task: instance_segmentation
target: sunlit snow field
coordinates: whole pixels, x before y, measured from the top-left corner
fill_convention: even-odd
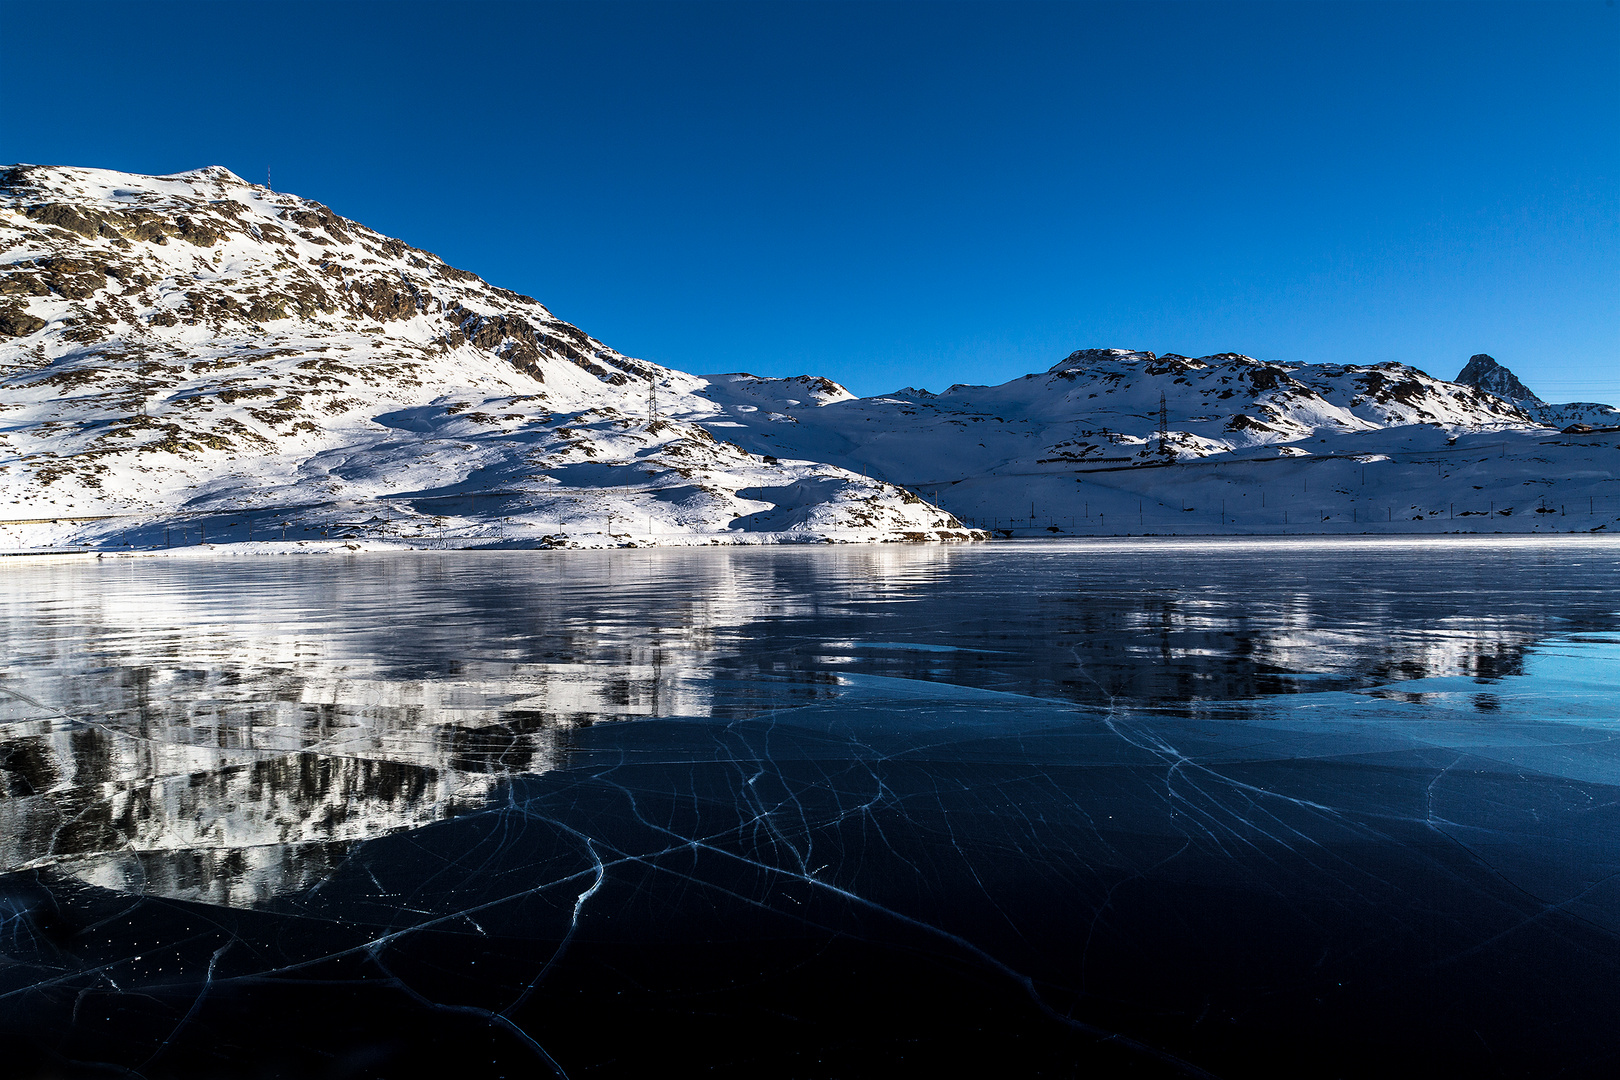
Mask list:
[[[364,554],[341,558],[4,560],[0,596],[0,1022],[26,1074],[402,1076],[440,1068],[448,1075],[922,1075],[973,1068],[999,1075],[1361,1074],[1427,1068],[1453,1075],[1612,1075],[1620,1058],[1620,541],[1522,539],[1069,541],[817,548]]]

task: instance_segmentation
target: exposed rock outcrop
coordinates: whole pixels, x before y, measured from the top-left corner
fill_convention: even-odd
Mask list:
[[[1473,355],[1454,381],[1461,384],[1475,387],[1510,401],[1542,404],[1541,399],[1528,389],[1512,372],[1489,355],[1481,353]]]

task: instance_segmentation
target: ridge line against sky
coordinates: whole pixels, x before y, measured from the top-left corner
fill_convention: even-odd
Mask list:
[[[1620,10],[1604,0],[1525,4],[1048,4],[28,3],[0,0],[0,57],[14,96],[0,115],[0,159],[163,174],[214,164],[311,199],[539,301],[620,351],[689,371],[829,375],[858,393],[1000,381],[1046,368],[1078,347],[1125,347],[1199,355],[1228,350],[1289,362],[1405,362],[1452,379],[1473,352],[1491,353],[1544,399],[1620,401]],[[53,47],[74,26],[71,62]]]

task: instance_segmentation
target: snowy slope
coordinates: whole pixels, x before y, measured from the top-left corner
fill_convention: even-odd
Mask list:
[[[1612,407],[1499,397],[1523,385],[1475,357],[1476,385],[1446,382],[1407,366],[1271,363],[1232,353],[1196,358],[1112,349],[1078,351],[1044,371],[997,386],[954,386],[938,395],[912,388],[861,400],[825,377],[694,376],[623,356],[542,307],[308,201],[247,183],[218,167],[160,178],[82,169],[17,166],[0,176],[0,548],[192,546],[230,541],[280,545],[555,546],[971,538],[970,525],[1013,533],[1495,531],[1609,528],[1620,512],[1614,432],[1559,433],[1575,421],[1609,427]]]
[[[719,409],[719,418],[697,419],[751,450],[832,462],[915,489],[967,522],[1014,534],[1528,531],[1608,529],[1620,515],[1620,460],[1615,433],[1562,434],[1522,407],[1481,389],[1444,381],[1405,365],[1281,365],[1231,353],[1199,358],[1119,350],[1082,350],[1042,372],[996,386],[954,386],[938,395],[912,389],[860,400],[835,391],[809,397],[799,382],[713,375],[698,394]]]
[[[350,536],[460,545],[513,543],[571,545],[967,538],[967,532],[909,492],[823,463],[752,455],[683,418],[705,411],[691,396],[703,380],[623,356],[525,298],[302,199],[247,183],[220,167],[159,178],[85,169],[17,166],[0,173],[0,518],[0,547],[69,543],[108,546]]]

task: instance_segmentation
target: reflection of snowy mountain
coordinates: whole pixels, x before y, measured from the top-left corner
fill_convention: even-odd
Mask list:
[[[0,861],[8,868],[50,866],[93,884],[119,891],[194,898],[240,907],[313,883],[350,842],[426,824],[483,805],[493,778],[404,762],[319,754],[185,745],[145,739],[113,728],[49,716],[3,728],[9,798],[0,799]]]
[[[946,516],[888,484],[816,462],[762,459],[682,419],[703,380],[621,355],[532,301],[307,201],[252,185],[217,167],[163,178],[82,169],[17,166],[0,173],[0,354],[8,415],[0,453],[12,519],[110,517],[65,529],[24,531],[19,540],[150,544],[178,539],[317,539],[357,527],[415,541],[584,545],[764,541],[962,538]]]
[[[1335,592],[1299,573],[1309,555],[1273,541],[1098,543],[1080,560],[1071,545],[1031,545],[1004,551],[935,544],[803,549],[403,555],[370,560],[128,561],[9,565],[0,604],[0,652],[9,657],[0,694],[0,870],[33,866],[119,890],[247,905],[315,882],[358,841],[487,807],[509,777],[569,767],[581,728],[626,718],[731,719],[768,716],[792,727],[797,706],[822,704],[849,691],[848,673],[990,688],[1127,710],[1169,701],[1193,715],[1225,713],[1258,696],[1294,693],[1300,671],[1339,687],[1439,676],[1498,677],[1515,672],[1546,626],[1521,615],[1457,620],[1444,603],[1414,631],[1409,588]],[[1373,579],[1412,575],[1412,551],[1354,539],[1324,550],[1327,563],[1364,566]],[[1428,544],[1429,557],[1494,566],[1524,550],[1470,541],[1467,548]],[[1595,600],[1578,598],[1563,610],[1578,626]],[[1477,582],[1454,576],[1448,596],[1468,596]],[[1367,633],[1386,622],[1410,627],[1404,635]]]
[[[1508,988],[1488,1017],[1503,1031],[1544,1019],[1510,1064],[1582,1066],[1603,1058],[1618,981],[1620,765],[1613,723],[1620,544],[1612,539],[1106,540],[1086,543],[409,553],[367,559],[0,560],[0,684],[80,711],[81,728],[18,709],[8,720],[0,694],[0,868],[12,1061],[29,1036],[50,1047],[111,1048],[77,1058],[145,1074],[218,1075],[222,1046],[249,1047],[260,1072],[315,1076],[423,1030],[370,1073],[462,1075],[471,1047],[493,1076],[535,1073],[536,1044],[571,1072],[654,1073],[722,1046],[715,1072],[770,1072],[798,1030],[830,1032],[812,1053],[823,1074],[914,1071],[916,1046],[960,1057],[956,1032],[1048,1004],[1087,1023],[1031,1050],[1002,1029],[979,1051],[987,1072],[1163,1075],[1164,1061],[1063,1056],[1113,1041],[1121,1014],[1221,1028],[1200,1063],[1229,1074],[1312,1073],[1322,1045],[1355,1046],[1395,1025],[1403,1035],[1364,1054],[1369,1073],[1449,1026],[1428,1071],[1449,1075],[1459,1046],[1481,1046],[1470,1075],[1506,1060],[1477,1039],[1474,985]],[[1290,1005],[1256,1035],[1255,1012],[1286,989],[1332,1024],[1298,1034],[1302,1014]],[[1235,1065],[1220,1047],[1297,1039],[1298,1051]],[[591,708],[658,718],[579,728]],[[519,1032],[502,1044],[489,1017],[509,1017]],[[895,1015],[925,1016],[927,1026],[895,1033]],[[262,906],[251,914],[170,900]],[[507,761],[544,774],[501,776]]]
[[[766,701],[744,686],[717,703],[713,653],[734,653],[753,619],[803,616],[811,602],[782,589],[773,563],[726,560],[722,552],[667,553],[672,570],[696,558],[702,585],[663,604],[658,626],[648,626],[636,599],[646,583],[612,584],[613,565],[573,563],[581,596],[514,594],[511,582],[464,564],[451,599],[434,591],[445,579],[437,557],[363,571],[310,565],[291,575],[159,569],[136,580],[116,575],[86,590],[68,567],[13,568],[0,608],[0,649],[12,659],[0,697],[0,870],[45,865],[112,889],[248,904],[309,884],[354,841],[424,825],[483,805],[505,776],[549,772],[566,760],[569,732],[594,723],[637,717],[721,715],[825,696],[828,679],[771,687]],[[863,550],[858,575],[867,591],[898,587],[932,560],[897,562],[894,547]],[[603,602],[617,591],[627,610]]]

